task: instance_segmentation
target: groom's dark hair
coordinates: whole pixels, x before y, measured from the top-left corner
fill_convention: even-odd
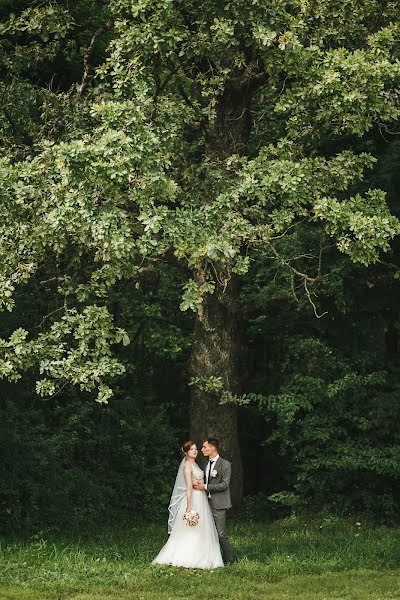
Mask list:
[[[215,447],[218,452],[219,450],[219,441],[218,439],[213,437],[209,437],[208,439],[207,437],[205,441],[209,443],[211,445]]]

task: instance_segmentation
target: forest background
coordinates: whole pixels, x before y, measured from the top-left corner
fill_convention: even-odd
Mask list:
[[[0,145],[0,269],[2,312],[0,318],[0,441],[1,445],[0,526],[6,532],[54,531],[100,523],[151,517],[167,506],[183,439],[218,434],[235,470],[235,500],[250,517],[268,519],[296,514],[366,515],[385,524],[398,521],[400,460],[399,265],[399,117],[398,7],[396,2],[247,2],[95,1],[35,2],[3,0],[0,4]]]

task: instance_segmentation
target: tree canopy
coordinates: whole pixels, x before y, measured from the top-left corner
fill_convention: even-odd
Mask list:
[[[388,207],[386,182],[374,176],[382,154],[375,140],[381,135],[391,140],[399,117],[399,10],[396,2],[371,0],[326,3],[321,0],[228,1],[116,0],[107,3],[82,0],[72,6],[64,2],[19,3],[2,7],[0,58],[2,105],[0,109],[2,149],[0,167],[0,302],[5,311],[19,311],[18,302],[36,285],[47,297],[29,324],[8,320],[1,342],[0,375],[15,383],[25,371],[36,373],[36,393],[47,399],[73,386],[106,405],[128,364],[120,347],[131,344],[125,311],[116,307],[126,286],[133,286],[139,297],[147,278],[172,271],[182,294],[174,309],[193,312],[192,352],[186,382],[192,384],[192,432],[199,436],[211,433],[220,435],[228,454],[240,465],[236,436],[237,400],[249,391],[240,372],[241,290],[257,285],[277,287],[293,301],[292,311],[305,306],[317,320],[326,313],[329,294],[343,285],[341,264],[357,266],[360,279],[364,268],[379,262],[400,230],[396,207]],[[288,408],[289,396],[284,392],[275,401]]]

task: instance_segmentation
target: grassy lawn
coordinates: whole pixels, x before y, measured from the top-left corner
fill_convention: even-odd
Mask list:
[[[293,599],[338,600],[357,599],[380,600],[400,600],[400,556],[399,529],[370,526],[364,523],[357,525],[355,521],[330,518],[311,523],[291,518],[271,523],[247,523],[243,521],[230,521],[229,526],[230,537],[236,549],[238,561],[233,565],[212,571],[197,571],[149,564],[166,539],[165,525],[127,526],[120,530],[100,530],[93,535],[36,536],[25,540],[2,540],[0,551],[0,600],[7,600],[230,600],[289,600]]]

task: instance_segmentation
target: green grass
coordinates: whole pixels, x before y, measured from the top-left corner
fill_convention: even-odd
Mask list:
[[[332,518],[311,522],[291,518],[271,523],[251,523],[243,521],[229,522],[229,533],[237,552],[238,562],[231,566],[211,571],[199,571],[151,565],[151,560],[165,541],[166,535],[165,525],[127,526],[120,530],[98,530],[94,535],[35,536],[25,540],[2,540],[0,550],[0,600],[7,600],[230,600],[301,600],[305,599],[320,600],[400,600],[400,557],[399,530]]]

